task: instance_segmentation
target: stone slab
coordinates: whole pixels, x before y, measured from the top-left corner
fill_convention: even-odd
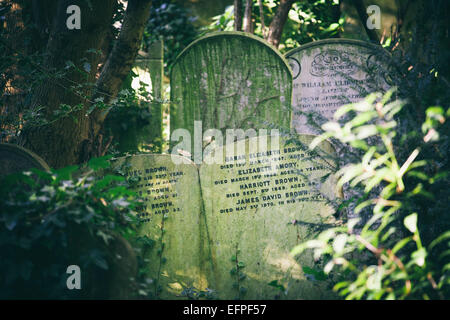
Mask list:
[[[268,153],[251,151],[249,145],[255,146],[256,141],[259,137],[243,140],[247,144],[246,151],[234,155],[238,158],[227,157],[226,145],[222,151],[224,158],[223,164],[202,165],[200,169],[201,185],[204,202],[211,255],[213,259],[213,273],[209,276],[212,287],[216,289],[221,299],[319,299],[333,297],[328,287],[327,281],[311,281],[304,272],[304,267],[319,269],[309,252],[296,259],[289,254],[294,246],[311,238],[327,225],[334,221],[333,214],[334,210],[328,201],[334,199],[338,194],[333,174],[324,181],[320,179],[330,173],[332,164],[326,155],[334,155],[334,149],[326,140],[320,147],[324,154],[324,158],[311,154],[307,148],[314,136],[299,136],[301,145],[291,144],[286,141],[281,141],[278,147],[268,139]],[[287,289],[286,294],[270,284],[275,282]],[[245,265],[238,273],[236,269],[240,263]],[[239,272],[243,272],[246,278],[240,279]],[[236,142],[230,146],[237,149],[237,144],[243,142]]]
[[[340,106],[362,100],[367,94],[377,91],[386,91],[392,84],[391,73],[389,65],[390,57],[389,53],[380,47],[367,42],[349,39],[328,39],[313,42],[292,50],[285,55],[291,67],[293,75],[292,126],[297,133],[308,134],[319,134],[323,123],[333,119],[333,114]],[[311,123],[307,122],[311,116]]]
[[[279,52],[263,40],[253,35],[241,32],[215,32],[207,35],[191,43],[178,57],[171,70],[171,88],[170,127],[171,134],[174,130],[181,128],[187,129],[194,136],[194,121],[202,121],[203,131],[212,128],[221,130],[233,128],[242,129],[266,129],[272,124],[286,128],[290,127],[292,84],[292,76],[288,63]]]

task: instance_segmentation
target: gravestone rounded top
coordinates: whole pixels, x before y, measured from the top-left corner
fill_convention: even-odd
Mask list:
[[[10,174],[26,170],[33,168],[49,171],[50,169],[43,159],[31,151],[17,145],[9,144],[0,144],[0,176],[4,176]]]
[[[325,45],[342,45],[355,46],[365,48],[383,53],[386,57],[390,57],[390,53],[379,45],[374,44],[369,42],[355,39],[334,38],[332,39],[326,39],[314,41],[300,46],[296,48],[289,50],[285,55],[286,59],[288,59],[298,52],[303,51],[307,49],[317,47],[321,47]]]
[[[189,45],[177,58],[172,68],[170,77],[171,89],[170,126],[171,134],[174,130],[182,128],[187,129],[193,136],[194,130],[194,121],[201,121],[204,130],[212,128],[221,130],[232,129],[266,129],[271,123],[285,128],[290,127],[292,88],[292,73],[286,59],[275,49],[263,40],[255,36],[241,32],[215,32],[198,39]]]
[[[342,105],[359,101],[371,92],[386,91],[393,83],[392,78],[393,74],[390,54],[380,46],[360,40],[348,39],[327,39],[310,43],[289,51],[286,56],[293,71],[293,97],[292,104],[293,110],[292,125],[298,133],[309,134],[320,134],[319,128],[323,123],[331,120],[335,111]]]
[[[192,42],[179,54],[174,63],[174,65],[193,47],[198,45],[206,41],[210,41],[216,39],[218,40],[223,39],[230,37],[241,39],[243,41],[248,41],[259,45],[280,58],[282,62],[283,61],[287,71],[292,74],[288,61],[277,49],[267,42],[259,37],[249,33],[236,31],[221,31],[217,32],[212,32],[205,35],[197,39]]]

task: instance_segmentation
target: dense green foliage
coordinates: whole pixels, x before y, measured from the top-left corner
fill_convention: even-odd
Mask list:
[[[111,251],[110,243],[118,236],[131,240],[135,239],[137,223],[135,209],[139,203],[135,199],[134,194],[128,190],[125,179],[117,174],[98,175],[99,171],[110,166],[107,157],[91,160],[86,168],[80,172],[77,165],[50,172],[46,172],[33,169],[29,171],[4,177],[1,181],[0,190],[2,196],[0,200],[0,250],[2,254],[2,262],[0,266],[0,298],[45,298],[56,299],[79,298],[81,293],[85,299],[93,296],[102,297],[107,296],[105,292],[94,294],[96,287],[101,286],[102,276],[110,267],[111,255],[116,254]],[[81,268],[83,278],[82,283],[84,290],[66,290],[66,267],[75,264]]]
[[[392,80],[398,89],[393,96],[369,95],[364,102],[342,107],[336,114],[334,119],[322,127],[324,133],[321,138],[330,138],[345,156],[338,157],[336,171],[341,176],[340,183],[349,194],[348,198],[337,206],[337,214],[340,218],[340,226],[325,231],[315,239],[294,249],[295,254],[312,247],[317,258],[326,261],[324,271],[337,277],[339,281],[335,288],[346,299],[450,299],[449,263],[450,197],[449,182],[450,158],[449,113],[450,92],[448,79],[450,75],[448,44],[448,20],[444,13],[449,7],[449,2],[437,0],[418,4],[414,25],[386,43],[385,47],[392,53]]]
[[[363,187],[363,197],[351,200],[356,206],[353,213],[358,214],[365,208],[369,208],[372,213],[369,220],[359,225],[361,218],[350,218],[344,225],[324,231],[315,239],[300,245],[293,249],[293,255],[298,254],[308,248],[313,248],[316,260],[323,256],[327,262],[324,268],[324,273],[330,273],[335,266],[341,267],[340,272],[345,271],[334,288],[347,299],[438,299],[448,298],[450,294],[450,264],[447,263],[450,245],[450,231],[447,227],[449,222],[443,221],[439,229],[447,229],[445,233],[428,236],[433,241],[424,241],[423,236],[429,233],[429,226],[420,220],[427,212],[417,211],[417,204],[426,199],[430,208],[440,204],[438,198],[448,196],[448,191],[438,191],[435,187],[442,188],[448,184],[448,168],[442,168],[432,175],[426,175],[427,167],[434,164],[424,156],[417,160],[423,148],[419,147],[413,150],[404,162],[400,163],[397,154],[400,146],[395,144],[397,122],[394,117],[402,108],[404,103],[398,100],[390,100],[393,91],[389,91],[384,97],[372,93],[362,102],[341,107],[335,114],[336,121],[347,114],[352,114],[351,120],[342,125],[335,121],[326,123],[323,127],[325,133],[313,141],[310,147],[314,148],[320,141],[330,138],[338,139],[349,147],[362,151],[363,157],[359,162],[349,163],[338,171],[339,181],[338,186],[349,184],[351,188]],[[449,116],[450,112],[445,113],[442,107],[432,107],[427,109],[425,122],[422,127],[424,143],[439,143],[439,132],[449,128],[444,118]],[[372,190],[375,190],[375,197],[369,197]],[[441,216],[444,221],[448,213]]]
[[[306,43],[313,41],[337,36],[343,21],[340,16],[338,1],[330,0],[308,0],[294,3],[285,26],[284,25],[279,51],[284,52]],[[213,18],[213,23],[206,29],[216,31],[232,31],[234,28],[234,8],[230,5],[223,14]],[[263,0],[264,24],[266,28],[269,26],[278,7],[280,1],[272,0]],[[255,23],[255,34],[263,38],[263,27],[261,21],[260,10],[258,1],[254,1],[252,16],[254,17]]]

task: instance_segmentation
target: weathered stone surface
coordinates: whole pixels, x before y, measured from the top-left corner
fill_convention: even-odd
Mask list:
[[[248,129],[268,128],[268,122],[288,129],[290,124],[290,109],[292,89],[292,75],[286,60],[274,49],[263,40],[255,36],[240,32],[220,32],[209,34],[193,42],[178,57],[171,71],[171,95],[170,128],[171,132],[179,128],[184,128],[190,131],[193,137],[194,121],[202,121],[204,131],[210,128],[222,130],[231,128]]]
[[[116,159],[113,166],[125,171],[128,179],[135,180],[135,184],[133,188],[145,202],[139,214],[144,222],[141,229],[141,234],[147,236],[155,242],[146,256],[149,260],[149,275],[154,281],[156,298],[173,299],[179,297],[184,288],[206,289],[207,283],[202,268],[206,268],[210,260],[205,252],[204,216],[202,214],[202,206],[197,167],[193,164],[185,164],[175,165],[170,155],[153,155],[138,155]]]
[[[213,264],[213,272],[209,275],[210,287],[216,289],[221,299],[275,299],[316,299],[332,297],[325,281],[311,281],[304,272],[304,267],[319,269],[310,254],[305,254],[298,258],[293,258],[289,253],[294,246],[310,238],[333,221],[333,209],[328,200],[335,198],[337,194],[334,177],[331,175],[322,183],[319,179],[330,173],[331,160],[310,154],[307,148],[314,136],[299,136],[302,145],[296,145],[281,141],[279,146],[268,139],[268,153],[257,153],[262,150],[248,149],[249,145],[253,146],[266,137],[258,137],[224,146],[221,152],[225,160],[223,164],[203,164],[200,169],[200,174],[210,248]],[[237,158],[228,157],[227,153],[230,147],[234,148],[240,143],[247,143],[247,151],[236,153]],[[321,146],[322,153],[330,155],[334,154],[334,150],[328,142],[324,142]],[[272,281],[288,289],[286,294],[282,293],[279,288],[269,285]],[[245,273],[245,278],[240,279],[239,272]],[[243,158],[246,163],[240,163]]]
[[[292,126],[297,133],[316,134],[320,133],[320,125],[332,119],[335,111],[342,105],[361,100],[369,93],[377,91],[385,91],[391,83],[389,68],[389,54],[378,46],[363,41],[346,39],[328,39],[314,42],[289,51],[286,55],[293,72]],[[311,116],[312,123],[307,122]]]
[[[0,177],[13,173],[19,172],[33,168],[36,168],[42,170],[50,170],[48,166],[43,159],[34,153],[26,149],[16,145],[10,144],[0,144]]]

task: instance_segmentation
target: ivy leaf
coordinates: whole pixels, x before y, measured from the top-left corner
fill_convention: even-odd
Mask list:
[[[274,280],[270,282],[269,281],[268,285],[279,289],[280,290],[285,291],[285,290],[284,286],[278,283],[278,280]]]
[[[62,168],[57,170],[53,170],[54,174],[55,172],[59,179],[60,180],[71,180],[72,174],[72,173],[76,171],[79,167],[75,165],[71,166],[70,166]]]
[[[91,169],[95,170],[108,168],[110,165],[109,161],[108,160],[112,158],[112,155],[108,155],[103,157],[95,158],[91,159],[88,163],[88,165]]]

